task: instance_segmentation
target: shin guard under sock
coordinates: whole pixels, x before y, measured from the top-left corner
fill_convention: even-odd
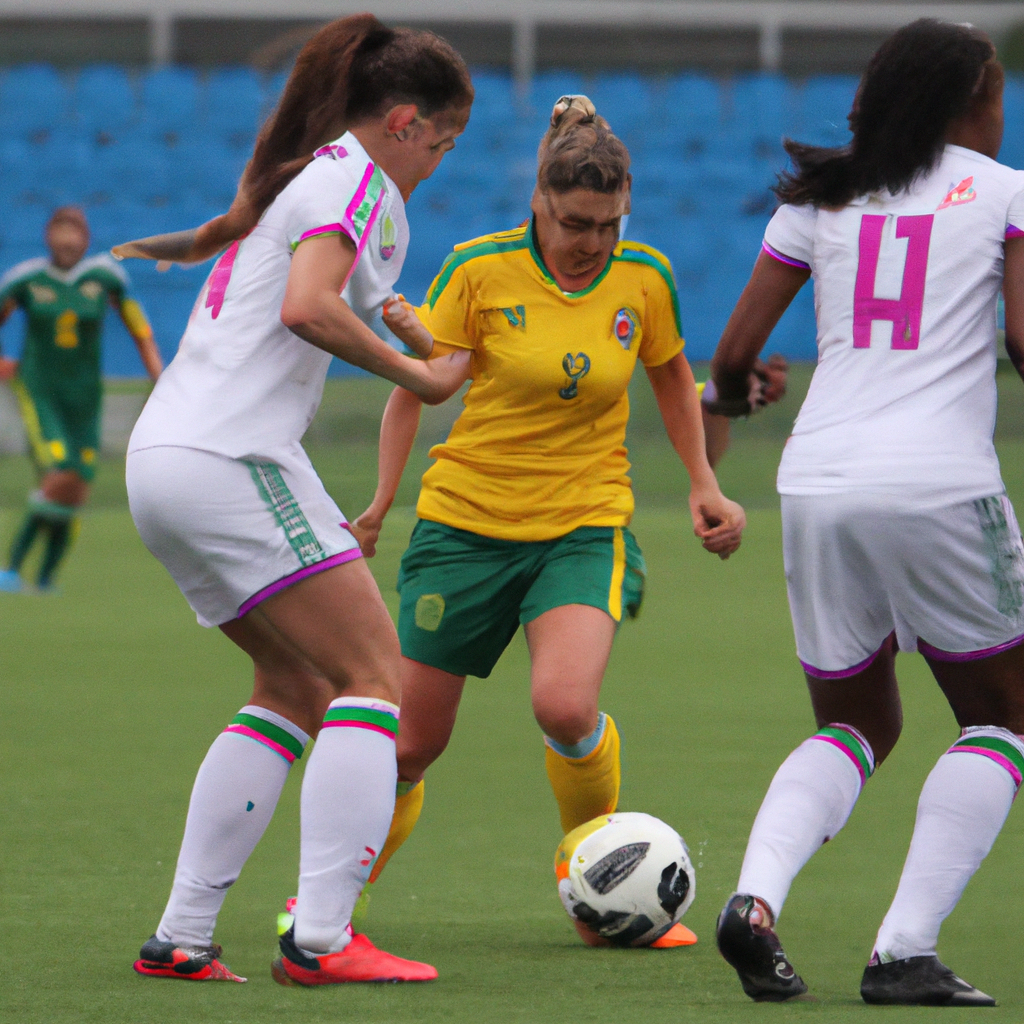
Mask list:
[[[210,946],[215,923],[228,888],[232,885],[270,821],[293,761],[301,756],[309,737],[290,721],[266,709],[246,705],[213,743],[196,776],[170,898],[156,933],[159,939],[182,945]]]
[[[964,729],[962,735],[938,761],[924,784],[918,804],[914,833],[896,894],[877,936],[872,962],[883,962],[915,956],[935,954],[940,925],[956,905],[966,885],[991,848],[1007,816],[1024,774],[1024,741],[1006,729],[982,726]]]
[[[616,809],[621,782],[620,739],[614,720],[609,715],[600,712],[597,727],[591,735],[572,746],[562,745],[545,736],[545,764],[549,780],[558,804],[563,832],[567,833],[598,816],[611,813]]]
[[[851,726],[835,723],[820,730],[793,751],[776,772],[751,831],[738,884],[738,892],[759,897],[768,904],[777,920],[793,880],[809,858],[845,824],[867,779],[874,770],[873,753],[865,738]]]

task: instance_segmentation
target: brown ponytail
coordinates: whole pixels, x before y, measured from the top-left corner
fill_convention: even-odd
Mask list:
[[[421,115],[427,118],[446,108],[470,105],[474,96],[469,73],[460,55],[444,40],[427,31],[387,28],[371,14],[360,14],[332,22],[315,34],[300,52],[276,109],[261,129],[230,210],[195,229],[130,242],[113,248],[114,256],[200,263],[251,230],[279,193],[311,162],[315,151],[364,119],[383,112],[398,102],[416,104]]]
[[[576,189],[586,189],[606,194],[614,193],[628,187],[630,180],[630,158],[626,146],[614,135],[605,119],[597,115],[594,105],[585,95],[562,96],[554,106],[549,127],[539,145],[537,183],[541,191],[567,192]]]

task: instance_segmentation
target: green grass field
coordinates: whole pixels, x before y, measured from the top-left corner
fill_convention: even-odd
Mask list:
[[[713,921],[736,878],[752,817],[778,763],[814,728],[793,648],[786,603],[773,475],[795,398],[758,421],[742,425],[721,474],[726,489],[750,508],[745,546],[726,564],[702,552],[683,515],[681,471],[673,468],[643,388],[638,388],[633,446],[639,507],[634,527],[647,556],[650,583],[642,617],[622,629],[608,674],[602,705],[617,717],[624,740],[623,808],[650,811],[676,826],[688,840],[697,869],[697,899],[686,921],[701,936],[697,947],[673,951],[591,950],[580,945],[557,900],[551,862],[561,834],[544,773],[541,739],[529,712],[526,648],[518,637],[489,680],[470,682],[452,746],[429,773],[425,810],[418,829],[376,886],[366,930],[382,947],[436,964],[442,976],[435,985],[283,990],[270,980],[275,915],[296,884],[299,768],[289,780],[275,820],[225,904],[216,935],[232,968],[251,979],[246,986],[181,984],[139,978],[129,965],[155,926],[168,893],[193,775],[209,744],[250,694],[247,662],[218,632],[202,630],[164,571],[144,550],[128,517],[119,462],[107,460],[57,598],[0,595],[0,673],[5,739],[0,748],[3,826],[0,831],[1,925],[5,967],[0,1019],[17,1023],[89,1021],[169,1024],[358,1021],[367,1024],[602,1021],[917,1020],[933,1016],[1019,1022],[1024,1011],[1024,978],[1018,953],[1024,897],[1017,884],[1024,820],[1017,811],[944,930],[939,952],[954,969],[1001,1001],[994,1012],[870,1008],[858,1000],[859,976],[902,866],[920,784],[957,729],[918,655],[899,658],[907,724],[902,741],[871,783],[846,830],[815,857],[794,885],[780,928],[788,952],[817,1000],[781,1006],[751,1004],[713,946]],[[387,389],[364,381],[332,385],[310,441],[313,458],[344,510],[357,515],[373,490],[375,425]],[[1006,377],[1000,448],[1011,496],[1024,501],[1024,432],[1016,421],[1020,384]],[[0,459],[0,544],[6,545],[31,478],[23,459]],[[407,507],[392,515],[373,568],[393,611],[396,564],[414,518]],[[429,441],[444,431],[441,409],[423,425]],[[417,483],[411,470],[400,500],[410,505]]]

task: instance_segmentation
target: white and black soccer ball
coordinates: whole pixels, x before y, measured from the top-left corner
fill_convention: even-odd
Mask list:
[[[687,847],[681,836],[666,823],[646,813],[628,812],[604,815],[568,833],[556,852],[555,868],[561,902],[572,919],[618,946],[649,946],[680,920],[695,898],[695,878]]]

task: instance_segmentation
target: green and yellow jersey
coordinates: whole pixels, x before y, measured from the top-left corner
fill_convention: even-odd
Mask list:
[[[101,362],[101,331],[107,307],[116,308],[135,338],[152,334],[139,304],[127,296],[128,278],[109,256],[99,255],[84,259],[66,272],[40,257],[17,265],[0,278],[0,323],[18,306],[26,313],[27,327],[15,384],[34,454],[41,468],[72,468],[80,471],[94,462],[99,440],[99,420],[102,391]]]
[[[603,273],[586,290],[564,293],[546,269],[536,248],[532,224],[458,245],[445,262],[417,314],[440,343],[472,351],[471,382],[462,411],[446,442],[430,449],[435,462],[424,476],[417,509],[419,517],[494,538],[522,541],[547,541],[583,526],[626,526],[634,508],[625,439],[629,411],[627,388],[638,358],[645,366],[660,366],[683,350],[677,293],[669,260],[655,250],[639,243],[620,241]]]

